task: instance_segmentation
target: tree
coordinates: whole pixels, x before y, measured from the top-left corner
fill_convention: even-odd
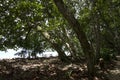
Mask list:
[[[83,0],[48,0],[16,0],[4,0],[0,1],[0,30],[1,28],[0,35],[0,50],[5,50],[9,48],[15,48],[13,49],[21,48],[30,51],[30,55],[36,57],[36,54],[46,50],[47,49],[53,49],[57,51],[58,53],[58,57],[63,61],[68,61],[69,59],[65,53],[65,52],[69,52],[73,59],[75,59],[79,58],[83,56],[87,58],[87,64],[90,80],[91,80],[94,75],[94,62],[98,59],[94,59],[97,58],[104,57],[101,55],[105,54],[109,55],[109,53],[118,53],[120,48],[120,34],[119,23],[120,21],[118,17],[119,17],[120,12],[119,1],[117,0],[108,1],[100,0],[89,0],[91,1]]]
[[[91,48],[90,44],[89,44],[86,36],[84,31],[83,30],[83,26],[81,26],[79,22],[78,23],[78,19],[77,21],[74,16],[67,8],[63,1],[61,0],[57,1],[59,0],[54,0],[55,3],[58,8],[58,9],[61,13],[61,15],[62,13],[64,17],[68,22],[75,32],[77,36],[77,39],[78,37],[80,44],[81,42],[81,46],[83,50],[83,51],[85,54],[88,60],[88,64],[87,62],[88,66],[89,77],[90,75],[90,78],[93,74],[94,76],[94,53],[93,48]]]

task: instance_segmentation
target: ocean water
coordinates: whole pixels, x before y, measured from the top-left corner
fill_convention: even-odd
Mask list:
[[[9,59],[16,58],[20,58],[20,56],[14,55],[16,53],[20,51],[22,49],[20,49],[16,51],[12,49],[8,49],[5,53],[5,51],[0,51],[0,59]],[[47,57],[54,56],[58,56],[57,52],[45,52],[39,55],[36,56],[43,57]]]
[[[15,58],[20,57],[18,56],[13,55],[19,51],[20,50],[16,51],[12,49],[8,49],[7,51],[0,51],[0,59],[8,59]]]

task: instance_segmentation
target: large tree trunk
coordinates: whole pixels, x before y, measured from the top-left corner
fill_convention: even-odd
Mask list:
[[[93,48],[91,48],[90,44],[89,44],[86,36],[84,30],[83,32],[83,28],[80,24],[77,19],[75,19],[74,15],[68,10],[63,1],[64,0],[54,0],[54,2],[56,5],[58,9],[61,13],[63,16],[68,22],[75,32],[77,36],[77,37],[79,40],[84,53],[85,53],[86,56],[88,60],[87,64],[88,62],[87,68],[88,66],[89,77],[93,76],[94,74],[94,52]]]

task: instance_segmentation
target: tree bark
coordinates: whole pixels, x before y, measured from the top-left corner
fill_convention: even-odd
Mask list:
[[[64,41],[66,40],[68,44],[66,44],[66,42],[65,42],[66,46],[68,48],[72,58],[75,59],[76,58],[77,52],[76,52],[75,46],[74,46],[73,42],[71,40],[70,36],[67,34],[67,30],[64,27],[62,29],[64,33],[64,37],[62,37],[62,39]],[[64,38],[65,37],[65,38]]]
[[[64,0],[54,0],[54,2],[57,7],[59,11],[68,22],[75,32],[77,36],[77,38],[78,38],[84,53],[85,53],[86,56],[88,60],[87,65],[89,74],[89,78],[90,77],[94,75],[94,50],[93,49],[90,45],[88,41],[84,31],[83,32],[83,27],[81,25],[78,21],[79,20],[75,19],[74,15],[71,13],[65,5],[63,1]],[[91,80],[93,79],[88,79]]]
[[[101,40],[100,36],[101,38],[100,33],[100,26],[98,25],[94,25],[94,29],[95,41],[95,49],[96,61],[97,62],[100,57],[100,51],[101,45],[100,47]]]
[[[69,60],[65,53],[62,49],[62,48],[59,44],[55,43],[52,43],[53,48],[58,52],[58,56],[61,61],[65,62],[69,62]]]
[[[51,45],[53,48],[54,49],[56,50],[58,54],[58,58],[62,61],[64,62],[68,62],[69,61],[67,56],[63,50],[62,51],[62,46],[58,43],[52,42],[51,39],[45,36],[42,31],[40,31],[41,33],[44,37]]]

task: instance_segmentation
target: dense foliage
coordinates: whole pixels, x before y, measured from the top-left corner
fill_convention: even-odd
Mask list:
[[[41,53],[46,50],[50,49],[54,50],[58,52],[58,57],[63,61],[75,60],[79,60],[83,56],[87,58],[88,62],[88,69],[91,75],[92,71],[93,73],[92,69],[94,65],[94,62],[101,57],[102,57],[106,60],[107,60],[111,59],[114,55],[119,54],[120,46],[120,19],[119,21],[120,15],[120,5],[119,7],[120,1],[118,0],[86,0],[34,0],[1,0],[0,3],[0,50],[6,50],[10,48],[15,49],[22,48],[23,50],[19,53],[17,54],[21,55],[21,53],[29,53],[31,57],[32,56],[36,58],[36,54]],[[66,52],[70,53],[71,58],[70,56],[69,59],[65,53]]]

